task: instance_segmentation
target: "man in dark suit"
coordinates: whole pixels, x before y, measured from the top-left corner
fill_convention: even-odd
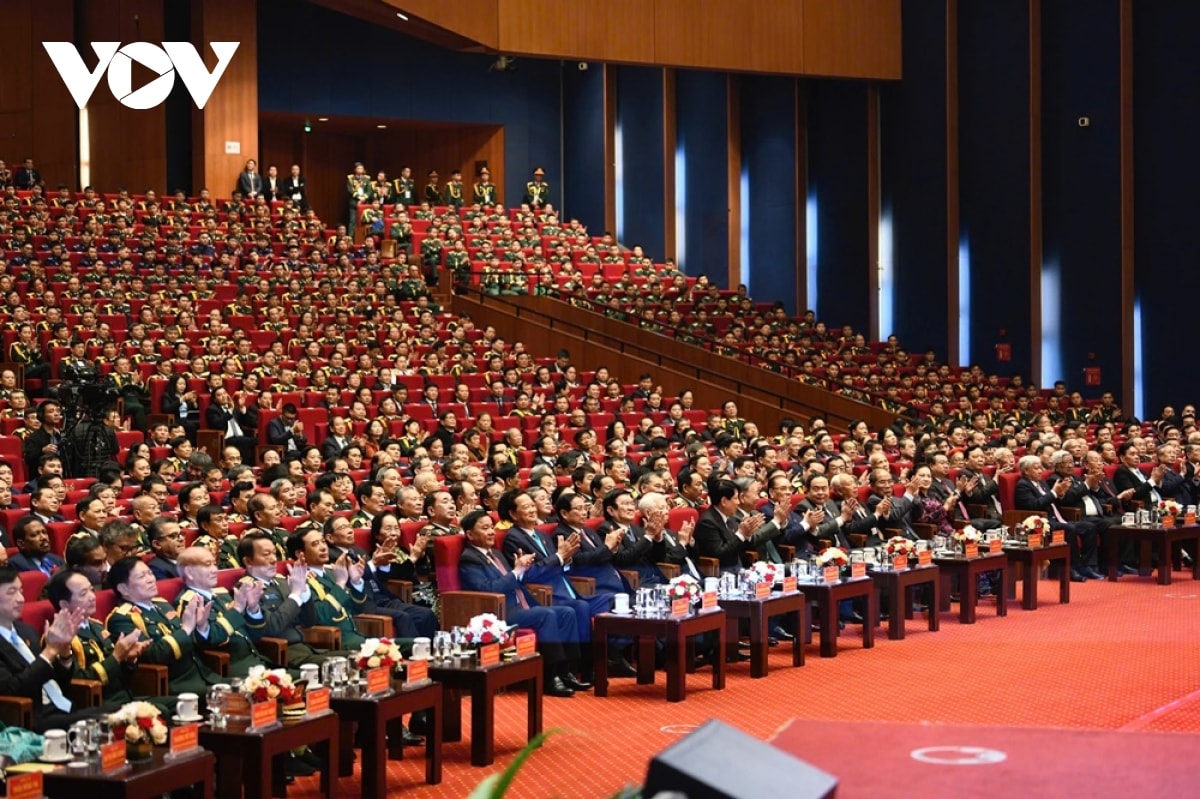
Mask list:
[[[268,166],[268,171],[266,177],[264,178],[262,191],[263,195],[268,202],[273,202],[283,199],[282,182],[278,174],[278,168],[273,164]]]
[[[65,561],[59,556],[50,552],[50,538],[45,524],[36,516],[24,516],[15,524],[11,533],[12,540],[20,551],[9,559],[9,566],[19,572],[40,571],[49,576],[65,567]]]
[[[244,396],[239,395],[236,405],[226,389],[222,386],[212,392],[210,404],[205,412],[205,418],[208,429],[222,431],[225,435],[224,442],[226,446],[234,446],[242,455],[243,463],[255,463],[254,450],[257,442],[249,433],[257,425],[247,410]]]
[[[967,465],[961,472],[970,480],[975,477],[974,487],[962,496],[966,503],[984,505],[986,518],[999,521],[1002,516],[1002,510],[999,499],[999,487],[997,482],[985,474],[983,470],[986,464],[986,454],[982,446],[976,446],[969,449],[966,454]]]
[[[750,514],[739,523],[735,517],[738,510],[738,488],[731,480],[718,479],[711,482],[709,487],[710,509],[701,515],[695,531],[697,553],[701,557],[709,557],[718,560],[722,573],[740,570],[742,553],[758,544],[755,531],[764,526],[764,517],[759,513]],[[769,529],[772,538],[778,529]]]
[[[598,527],[597,534],[612,551],[611,564],[618,569],[631,569],[638,572],[639,586],[644,587],[667,584],[667,580],[657,565],[659,561],[655,555],[657,542],[644,530],[632,522],[637,513],[637,505],[631,493],[624,489],[609,490],[602,501],[602,509],[606,520]],[[607,543],[613,538],[618,533],[616,548]]]
[[[534,553],[534,559],[524,578],[529,582],[549,585],[553,591],[554,605],[571,608],[576,613],[576,625],[583,651],[585,674],[590,660],[589,648],[591,637],[592,617],[610,610],[612,606],[612,595],[597,592],[587,597],[576,592],[567,574],[573,558],[582,545],[579,536],[573,533],[565,537],[548,541],[538,529],[537,505],[529,493],[519,492],[505,505],[508,509],[507,518],[512,524],[505,537],[503,552],[511,565],[525,554]]]
[[[1086,564],[1094,560],[1096,552],[1096,531],[1094,525],[1087,521],[1066,521],[1060,513],[1059,503],[1068,504],[1079,501],[1079,496],[1088,489],[1085,484],[1073,485],[1067,480],[1057,480],[1052,485],[1042,482],[1041,476],[1043,469],[1039,456],[1025,455],[1018,463],[1020,477],[1015,488],[1014,501],[1017,509],[1039,511],[1046,514],[1052,530],[1064,530],[1071,552],[1072,565],[1071,580],[1082,583],[1088,578],[1102,579],[1102,575]]]
[[[796,505],[792,516],[800,516],[801,522],[798,526],[790,522],[780,542],[796,547],[798,553],[810,553],[821,549],[820,540],[830,541],[835,546],[849,549],[849,542],[843,529],[853,515],[850,508],[841,509],[830,498],[829,480],[824,474],[812,473],[807,478],[805,488],[805,498]],[[773,504],[778,503],[784,493],[790,496],[792,485],[786,475],[778,474],[772,478],[769,493]]]
[[[259,195],[263,193],[263,179],[257,168],[257,163],[253,158],[246,162],[244,170],[238,175],[237,188],[247,201],[253,201]]]
[[[270,420],[267,426],[267,438],[269,444],[283,447],[285,453],[290,451],[301,450],[306,446],[307,440],[303,431],[303,423],[298,420],[298,411],[293,403],[287,403],[282,406],[280,415]]]
[[[148,564],[156,579],[172,579],[180,576],[177,559],[185,544],[185,539],[178,523],[170,517],[158,516],[151,522],[146,533],[155,556]]]
[[[1081,478],[1074,473],[1074,459],[1068,451],[1058,451],[1052,457],[1055,473],[1061,479],[1071,480],[1073,486],[1083,484],[1085,488],[1073,502],[1059,504],[1078,509],[1083,519],[1092,523],[1096,528],[1098,536],[1098,550],[1107,551],[1106,541],[1109,528],[1120,523],[1124,500],[1132,497],[1134,489],[1128,489],[1124,492],[1116,492],[1105,476],[1103,463],[1099,453],[1092,451],[1085,452],[1083,459],[1084,474]],[[1135,542],[1127,540],[1120,545],[1120,574],[1137,574]]]
[[[522,582],[535,557],[532,552],[517,558],[510,569],[501,554],[494,549],[495,535],[491,519],[486,511],[477,510],[469,513],[462,519],[462,528],[469,541],[459,561],[459,575],[463,589],[504,594],[506,603],[506,618],[510,624],[534,629],[537,635],[538,650],[544,661],[546,695],[557,697],[572,697],[576,688],[585,689],[591,686],[576,679],[568,668],[568,661],[579,658],[578,633],[575,613],[571,608],[539,606]]]
[[[24,604],[24,595],[19,573],[12,568],[0,566],[0,693],[29,699],[33,704],[33,729],[39,732],[52,728],[65,728],[82,716],[75,713],[71,701],[66,697],[75,664],[70,644],[79,626],[87,620],[83,610],[57,612],[45,632],[43,642],[39,633],[20,619]]]
[[[54,400],[46,400],[39,404],[36,415],[41,427],[30,432],[23,442],[22,451],[28,474],[38,473],[40,460],[45,455],[60,455],[62,413],[60,404]]]
[[[293,200],[302,212],[307,210],[306,187],[306,181],[301,175],[299,165],[292,165],[290,175],[282,181],[282,192],[283,198]]]
[[[945,454],[938,452],[931,457],[930,464],[932,479],[928,494],[944,504],[953,496],[954,500],[953,511],[950,515],[955,520],[964,520],[980,531],[999,529],[1002,525],[998,519],[986,518],[971,519],[966,506],[966,498],[978,488],[979,477],[960,472],[956,482],[949,479],[949,460]]]
[[[338,456],[351,442],[349,424],[344,417],[336,416],[331,420],[329,436],[319,445],[323,461],[328,461]]]
[[[875,513],[880,522],[875,529],[880,529],[884,527],[898,529],[908,540],[915,541],[920,538],[910,524],[916,508],[915,496],[917,488],[911,480],[907,485],[905,494],[898,497],[893,494],[894,479],[889,469],[880,468],[872,470],[871,481],[871,492],[867,502],[868,511]],[[882,543],[883,539],[876,541],[868,538],[868,545],[877,545]],[[886,511],[880,507],[886,503]]]

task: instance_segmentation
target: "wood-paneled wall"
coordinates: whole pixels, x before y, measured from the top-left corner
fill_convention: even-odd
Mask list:
[[[273,162],[285,176],[291,164],[298,163],[308,182],[309,201],[324,221],[332,225],[343,223],[347,215],[346,175],[351,172],[354,162],[361,161],[372,176],[379,171],[385,171],[389,179],[394,179],[405,164],[409,166],[419,187],[424,185],[426,173],[431,169],[438,170],[443,186],[454,166],[463,169],[463,182],[470,192],[476,162],[487,161],[493,183],[504,186],[504,131],[500,125],[406,125],[392,121],[386,130],[374,130],[374,124],[365,123],[362,130],[322,130],[321,123],[314,122],[314,130],[306,135],[298,122],[273,118],[267,115],[260,122],[260,162],[264,171]]]
[[[26,157],[32,157],[50,190],[60,183],[75,185],[77,164],[76,136],[77,108],[40,42],[47,41],[74,41],[74,6],[71,0],[6,0],[3,7],[4,44],[0,49],[0,134],[0,158],[13,170]]]
[[[193,108],[193,182],[198,187],[205,186],[222,195],[231,190],[247,159],[252,158],[258,139],[258,75],[256,2],[252,0],[207,0],[192,5],[192,40],[210,70],[216,65],[216,57],[207,44],[213,41],[236,41],[240,44],[204,109]],[[226,154],[225,142],[240,142],[241,154]]]
[[[604,0],[559,0],[551,5],[541,0],[477,0],[449,3],[430,0],[387,0],[391,5],[408,10],[433,24],[466,37],[498,52],[558,58],[738,71],[885,79],[898,79],[901,74],[900,0]]]

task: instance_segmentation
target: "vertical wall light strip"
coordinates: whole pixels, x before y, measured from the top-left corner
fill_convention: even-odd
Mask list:
[[[893,214],[891,204],[887,202],[881,210],[879,228],[879,278],[878,325],[880,337],[885,338],[894,332],[894,251]]]
[[[677,269],[686,273],[687,239],[686,215],[687,184],[686,155],[684,141],[680,138],[677,143],[675,155],[675,195],[676,199],[675,228],[676,237],[675,248]]]
[[[1061,349],[1061,265],[1056,253],[1054,257],[1043,259],[1041,282],[1042,302],[1042,340],[1041,344],[1042,360],[1042,369],[1041,382],[1042,386],[1052,386],[1054,382],[1063,379]]]
[[[79,176],[79,184],[81,188],[91,185],[90,170],[90,128],[88,107],[85,106],[79,110],[79,140],[78,144],[79,160],[78,172]]]
[[[803,310],[813,310],[820,319],[818,303],[818,272],[819,252],[818,229],[818,199],[816,189],[812,188],[808,195],[806,207],[806,286],[808,307]]]
[[[958,299],[959,321],[958,327],[959,343],[959,366],[969,366],[971,359],[970,323],[971,313],[970,252],[969,235],[964,231],[960,237],[959,246],[958,269]]]
[[[1140,298],[1136,293],[1134,299],[1132,328],[1133,336],[1133,392],[1134,404],[1133,415],[1140,419],[1146,419],[1143,375],[1143,338],[1142,311]]]
[[[623,173],[624,169],[623,158],[623,139],[621,123],[619,117],[615,124],[614,141],[615,191],[616,235],[618,241],[625,241],[625,206]]]
[[[740,193],[742,200],[740,204],[740,217],[739,221],[741,246],[740,251],[740,283],[750,287],[750,294],[755,295],[759,287],[751,287],[751,272],[750,203],[749,176],[748,167],[743,163],[740,179]]]

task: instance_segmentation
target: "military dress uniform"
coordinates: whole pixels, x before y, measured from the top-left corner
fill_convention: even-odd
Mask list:
[[[371,178],[366,175],[356,175],[352,173],[347,175],[347,189],[349,196],[348,219],[349,217],[348,228],[352,237],[358,217],[358,203],[366,202],[369,198]]]
[[[549,201],[550,193],[550,185],[544,181],[535,181],[527,182],[523,202],[533,208],[539,208],[545,205]]]
[[[485,206],[495,205],[497,201],[497,186],[490,182],[476,182],[473,187],[473,194],[476,203]]]
[[[414,180],[401,177],[393,180],[394,194],[394,203],[407,206],[416,204],[415,185]]]
[[[461,208],[465,202],[463,194],[463,183],[459,180],[451,180],[446,184],[444,194],[444,204],[451,207],[457,208]]]
[[[234,607],[233,598],[227,589],[217,587],[213,591],[209,614],[209,632],[206,640],[197,640],[197,646],[203,651],[228,653],[230,660],[230,677],[246,677],[251,667],[260,665],[271,669],[274,665],[258,651],[248,633],[247,618]],[[176,599],[176,610],[181,613],[184,606],[199,593],[193,589],[187,588]]]
[[[365,582],[362,590],[356,590],[351,586],[344,588],[338,586],[327,568],[321,574],[310,569],[308,576],[308,588],[312,593],[312,598],[301,607],[299,616],[301,628],[324,625],[337,627],[341,632],[343,648],[354,650],[361,646],[365,638],[357,629],[352,616],[366,611],[368,604]]]
[[[110,636],[117,638],[135,629],[140,631],[143,639],[152,641],[141,657],[142,661],[166,666],[168,670],[168,691],[175,696],[188,691],[204,696],[209,685],[222,682],[222,678],[202,663],[198,656],[196,641],[201,636],[188,634],[183,630],[179,615],[166,600],[155,597],[148,609],[128,601],[118,605],[105,622]]]

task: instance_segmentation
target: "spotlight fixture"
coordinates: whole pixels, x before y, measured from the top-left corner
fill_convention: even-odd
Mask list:
[[[405,14],[401,12],[396,12],[396,16],[403,21],[409,21],[409,17]]]
[[[488,67],[488,71],[510,73],[514,73],[518,71],[518,67],[516,63],[517,58],[503,55],[499,55],[493,63]]]

